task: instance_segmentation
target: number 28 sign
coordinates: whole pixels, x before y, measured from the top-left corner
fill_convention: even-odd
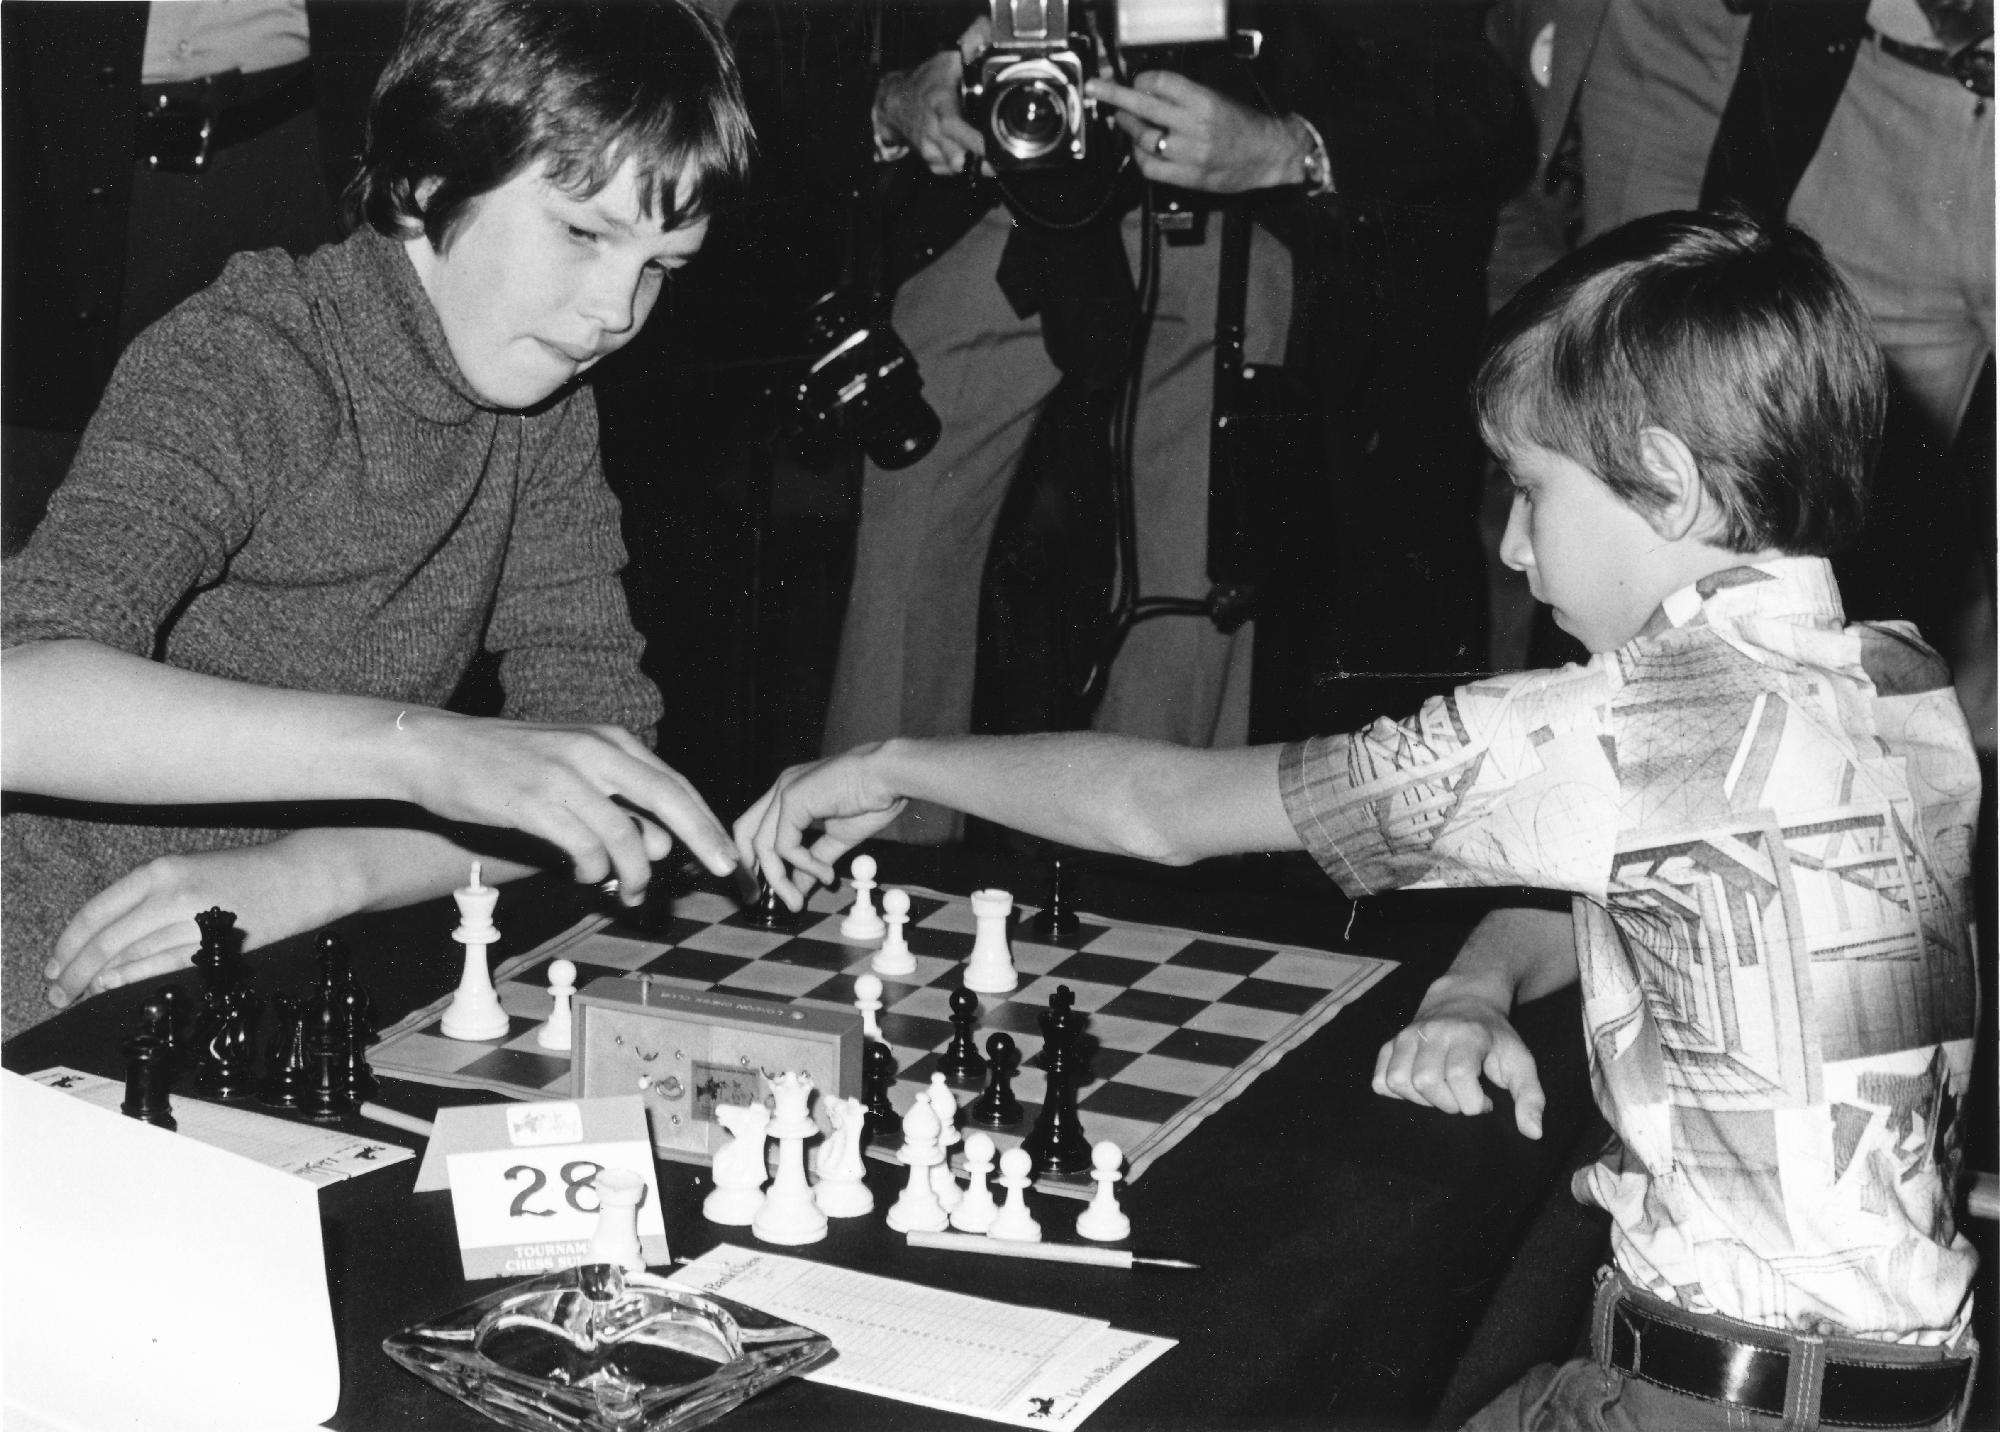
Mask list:
[[[667,1262],[668,1253],[652,1149],[641,1110],[632,1131],[588,1126],[627,1122],[623,1119],[588,1117],[594,1104],[623,1105],[625,1097],[606,1100],[510,1108],[506,1145],[451,1153],[448,1158],[450,1187],[466,1278],[519,1277],[585,1262],[599,1207],[593,1181],[604,1169],[623,1168],[642,1176],[645,1186],[637,1213],[641,1247],[649,1265]],[[554,1116],[537,1120],[522,1116],[534,1108]]]

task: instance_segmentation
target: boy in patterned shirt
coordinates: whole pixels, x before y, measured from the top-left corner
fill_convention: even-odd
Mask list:
[[[1973,1250],[1953,1225],[1954,1186],[1977,1003],[1969,930],[1969,866],[1980,777],[1945,665],[1905,623],[1846,625],[1827,557],[1858,525],[1883,411],[1883,370],[1864,312],[1809,237],[1730,216],[1661,214],[1605,235],[1528,286],[1496,321],[1474,388],[1484,435],[1512,472],[1516,495],[1500,554],[1594,655],[1588,665],[1482,679],[1429,702],[1413,719],[1277,747],[1211,753],[1088,734],[884,743],[789,771],[737,824],[738,847],[794,899],[793,870],[831,882],[831,859],[890,819],[904,798],[930,799],[1067,844],[1179,863],[1223,853],[1305,847],[1351,897],[1397,886],[1533,886],[1570,895],[1571,911],[1504,911],[1483,923],[1376,1065],[1378,1091],[1470,1115],[1493,1107],[1479,1076],[1512,1093],[1521,1131],[1539,1137],[1542,1096],[1531,1058],[1507,1021],[1512,1005],[1580,978],[1595,1094],[1616,1138],[1575,1189],[1611,1214],[1614,1265],[1600,1277],[1589,1359],[1535,1370],[1474,1419],[1474,1427],[1959,1426],[1971,1385]]]

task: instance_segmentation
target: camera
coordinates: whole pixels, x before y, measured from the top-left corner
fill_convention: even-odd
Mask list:
[[[818,356],[798,383],[791,402],[794,433],[810,442],[851,441],[882,469],[899,469],[919,460],[933,448],[941,432],[941,420],[922,396],[922,381],[916,360],[892,326],[875,318],[873,301],[855,288],[838,288],[826,294],[807,311],[805,325],[808,345]]]
[[[1098,73],[1099,53],[1094,35],[1070,30],[1068,0],[991,0],[993,44],[968,67],[964,88],[965,112],[985,136],[988,161],[997,169],[1041,169],[1081,162],[1086,158],[1095,108],[1081,93],[1084,82]]]
[[[1226,0],[1115,0],[1109,41],[1104,34],[1102,7],[1093,0],[1078,0],[1074,25],[1069,0],[990,0],[992,45],[968,66],[962,86],[963,110],[985,138],[987,159],[996,170],[1054,169],[1081,163],[1091,156],[1093,144],[1109,144],[1117,131],[1082,92],[1086,80],[1117,70],[1117,48],[1216,41],[1227,38]]]

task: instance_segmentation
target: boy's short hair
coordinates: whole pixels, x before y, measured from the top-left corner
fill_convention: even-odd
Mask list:
[[[636,161],[641,207],[670,230],[711,212],[743,191],[755,142],[734,59],[718,27],[692,0],[414,0],[401,41],[377,85],[370,108],[364,160],[343,201],[349,227],[366,223],[388,237],[409,237],[419,226],[436,248],[472,202],[538,161],[546,164],[550,182],[581,197],[595,194],[630,160]],[[439,182],[421,199],[418,190],[428,179]],[[676,186],[688,185],[684,205]]]
[[[1790,226],[1765,227],[1738,213],[1669,212],[1643,218],[1611,231],[1565,258],[1524,288],[1495,318],[1473,383],[1474,404],[1484,439],[1497,455],[1532,443],[1589,468],[1625,501],[1641,511],[1657,510],[1667,497],[1640,464],[1640,432],[1654,425],[1686,442],[1723,523],[1712,539],[1730,550],[1827,556],[1853,537],[1865,514],[1868,477],[1880,439],[1886,401],[1883,361],[1865,310],[1812,238]]]

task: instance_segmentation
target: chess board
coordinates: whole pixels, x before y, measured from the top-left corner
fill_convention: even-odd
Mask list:
[[[1020,986],[1008,996],[982,995],[977,1040],[1002,1029],[1014,1037],[1022,1059],[1012,1087],[1025,1112],[1015,1129],[988,1131],[1003,1152],[1032,1130],[1044,1091],[1038,1019],[1058,985],[1068,985],[1087,1020],[1085,1073],[1076,1104],[1085,1137],[1119,1144],[1130,1180],[1385,974],[1390,963],[1336,952],[1212,937],[1195,932],[1081,915],[1080,928],[1059,944],[1038,943],[1030,933],[1034,907],[1016,905],[1009,932]],[[579,989],[604,974],[811,1006],[853,1009],[853,978],[869,969],[870,947],[840,940],[838,925],[851,893],[818,891],[790,930],[766,931],[726,896],[701,890],[674,900],[670,915],[650,914],[638,922],[594,914],[532,951],[504,960],[492,972],[511,1026],[506,1037],[480,1042],[450,1039],[439,1028],[448,997],[418,1010],[386,1031],[368,1054],[377,1074],[446,1086],[481,1088],[524,1100],[570,1096],[570,1056],[538,1047],[534,1033],[551,1009],[545,966],[559,955],[576,963]],[[958,985],[976,925],[968,900],[912,887],[907,939],[919,968],[903,980],[884,979],[884,1007],[877,1019],[898,1067],[891,1100],[901,1112],[926,1085],[951,1035],[948,997]],[[1088,1175],[1039,1179],[1044,1191],[1087,1197],[1093,1186]]]

